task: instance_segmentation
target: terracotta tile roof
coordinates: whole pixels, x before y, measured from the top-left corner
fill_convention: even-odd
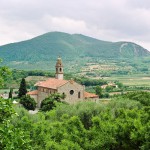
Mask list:
[[[85,91],[84,93],[84,97],[87,98],[98,98],[98,95],[91,93],[89,93]]]
[[[28,95],[37,95],[38,93],[38,91],[36,90],[32,91],[31,91],[26,94]]]
[[[48,80],[36,83],[35,86],[43,87],[47,88],[56,89],[61,86],[67,83],[68,82],[70,81],[64,80],[59,79],[51,78],[49,79]]]

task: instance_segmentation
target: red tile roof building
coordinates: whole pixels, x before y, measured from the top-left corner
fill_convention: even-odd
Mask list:
[[[55,93],[65,94],[66,96],[67,97],[63,100],[69,103],[75,103],[79,101],[84,101],[84,99],[94,99],[95,102],[95,99],[98,99],[98,96],[94,94],[86,92],[84,86],[79,84],[72,80],[64,80],[63,77],[63,67],[62,63],[61,58],[58,58],[56,64],[56,77],[54,78],[49,78],[48,80],[44,81],[40,81],[35,84],[35,85],[37,88],[37,90],[26,93],[32,96],[30,97],[33,97],[37,103],[37,106],[40,107],[42,100],[43,100],[50,95],[50,94]]]
[[[99,98],[99,96],[93,93],[90,93],[85,91],[84,94],[85,99],[92,98]]]

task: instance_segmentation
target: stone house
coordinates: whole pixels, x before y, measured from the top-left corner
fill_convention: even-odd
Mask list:
[[[42,100],[43,100],[50,95],[50,94],[55,93],[65,94],[66,97],[65,97],[64,101],[68,103],[72,104],[79,101],[83,101],[86,99],[93,99],[95,102],[98,98],[98,96],[94,94],[86,92],[84,86],[79,84],[72,80],[64,80],[63,77],[63,67],[61,58],[58,58],[56,64],[56,71],[55,78],[49,78],[49,79],[45,81],[41,81],[35,84],[35,85],[37,88],[37,90],[28,92],[27,94],[34,98],[37,103],[37,107],[40,107]]]

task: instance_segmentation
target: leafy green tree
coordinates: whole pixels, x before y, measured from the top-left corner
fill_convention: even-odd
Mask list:
[[[36,104],[35,100],[28,95],[25,95],[21,97],[20,102],[27,110],[35,110],[36,106]]]
[[[115,82],[117,86],[118,84],[118,88],[122,89],[124,87],[123,84],[117,81],[118,82]]]
[[[106,93],[103,93],[103,98],[109,98],[110,96],[108,92],[104,92]]]
[[[108,86],[105,88],[106,92],[110,92],[114,89],[113,88],[112,86]]]
[[[86,145],[86,149],[97,150],[108,150],[112,149],[110,150],[115,150],[115,148],[114,146],[116,142],[115,135],[115,131],[116,129],[114,125],[110,114],[106,111],[105,113],[100,114],[100,116],[96,116],[92,118],[93,126],[92,126],[88,135],[88,141]]]
[[[15,128],[13,124],[10,123],[11,118],[13,121],[13,115],[17,116],[16,115],[15,112],[12,106],[12,102],[9,100],[7,100],[0,98],[0,149],[3,150],[14,150],[25,149],[32,150],[32,147],[30,145],[31,140],[30,140],[28,135],[22,130],[18,129],[20,128]]]
[[[96,86],[95,90],[96,94],[100,97],[98,98],[102,97],[102,88],[100,86]]]
[[[17,105],[12,107],[12,102],[9,100],[0,99],[0,149],[9,150],[32,149],[36,150],[49,149],[56,149],[65,150],[69,149],[78,150],[78,149],[85,150],[127,150],[125,149],[134,150],[148,150],[150,146],[150,114],[150,108],[147,100],[149,99],[148,93],[135,92],[133,93],[129,93],[129,95],[124,95],[116,97],[106,104],[101,103],[87,102],[82,102],[72,105],[58,105],[62,98],[60,94],[55,94],[51,95],[51,99],[53,99],[54,109],[43,113],[42,111],[34,115],[30,115],[27,110],[22,107],[18,107]],[[16,115],[13,109],[15,106]],[[143,103],[141,102],[146,99]]]
[[[48,97],[43,100],[41,104],[41,110],[43,111],[47,111],[52,110],[55,106],[56,108],[56,103],[61,103],[61,99],[64,99],[65,97],[65,96],[63,93],[62,95],[58,93],[53,93],[55,94],[52,94]]]
[[[19,89],[18,97],[21,98],[21,97],[26,95],[27,91],[26,82],[24,78],[22,78]]]
[[[148,150],[146,149],[150,146],[149,139],[150,135],[148,129],[149,131],[149,127],[148,127],[150,123],[149,118],[149,114],[142,109],[142,110],[134,109],[130,110],[124,109],[119,109],[116,111],[117,115],[115,119],[116,132],[115,137],[117,141],[116,145],[115,146],[116,150],[125,149],[136,150],[134,149]]]
[[[2,67],[0,67],[0,87],[3,87],[5,82],[8,78],[10,75],[11,77],[11,72],[8,67],[4,66]],[[2,60],[0,58],[0,64]]]
[[[129,99],[130,101],[133,100],[131,101],[136,101],[140,102],[143,106],[150,106],[150,93],[149,92],[141,91],[137,91],[133,92],[129,92],[125,94],[120,95],[116,95],[115,98],[115,99],[120,100],[118,99],[123,100]]]
[[[12,107],[12,104],[10,100],[6,100],[2,98],[0,98],[0,123],[1,123],[6,120],[9,119],[12,115],[13,114],[15,113]]]
[[[86,129],[89,129],[92,125],[92,117],[97,115],[102,111],[103,111],[105,104],[103,107],[103,104],[99,103],[100,104],[93,102],[80,102],[74,105],[61,105],[55,108],[56,117],[59,118],[61,118],[63,114],[67,114],[70,117],[74,116],[78,116]],[[48,112],[51,113],[51,112],[52,111]],[[51,116],[47,117],[50,118],[50,117]]]

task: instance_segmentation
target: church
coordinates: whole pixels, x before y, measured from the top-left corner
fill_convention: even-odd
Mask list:
[[[64,77],[63,66],[62,61],[60,57],[58,57],[55,68],[56,68],[55,78],[50,78],[45,81],[40,81],[35,84],[35,85],[37,88],[37,90],[28,92],[27,94],[34,98],[37,104],[37,107],[40,107],[41,105],[42,100],[43,100],[51,94],[53,93],[57,93],[64,94],[66,99],[62,100],[70,104],[73,104],[80,101],[85,101],[89,99],[93,101],[99,100],[98,99],[98,95],[94,95],[96,94],[86,92],[85,89],[84,85],[81,85],[77,83],[73,80],[64,80],[63,75]]]

